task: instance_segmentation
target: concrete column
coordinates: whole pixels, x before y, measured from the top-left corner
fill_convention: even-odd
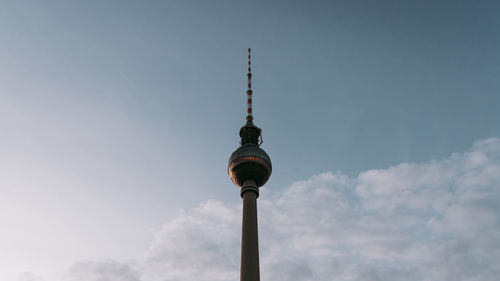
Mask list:
[[[245,181],[244,185],[241,191],[241,196],[243,200],[242,238],[241,257],[241,262],[240,281],[260,281],[259,264],[258,230],[257,211],[257,207],[258,189],[254,181],[248,180],[250,181]]]

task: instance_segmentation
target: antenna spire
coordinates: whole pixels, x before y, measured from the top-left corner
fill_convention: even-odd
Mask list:
[[[252,75],[251,70],[251,48],[248,48],[248,71],[247,76],[248,80],[247,99],[247,118],[246,116],[247,123],[252,123],[253,119],[252,112],[252,94],[253,92],[251,88],[251,79]]]

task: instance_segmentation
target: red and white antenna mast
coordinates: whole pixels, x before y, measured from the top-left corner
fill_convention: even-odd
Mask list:
[[[252,123],[253,119],[252,112],[252,97],[251,80],[252,76],[251,69],[251,48],[248,48],[248,71],[247,76],[248,80],[247,99],[247,116],[246,118],[247,122]]]

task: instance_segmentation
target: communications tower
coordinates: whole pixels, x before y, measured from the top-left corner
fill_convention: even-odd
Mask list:
[[[228,166],[228,172],[231,179],[236,185],[240,187],[240,194],[243,200],[242,235],[241,258],[240,281],[260,281],[259,264],[258,233],[257,212],[257,199],[259,196],[259,188],[265,184],[271,175],[272,170],[272,166],[270,158],[266,152],[258,146],[262,144],[261,129],[253,124],[252,108],[251,69],[250,53],[251,49],[249,47],[248,52],[248,70],[247,109],[246,124],[240,129],[239,134],[241,138],[241,146],[233,152],[229,159]]]

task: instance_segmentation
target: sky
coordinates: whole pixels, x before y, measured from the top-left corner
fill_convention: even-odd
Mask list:
[[[245,121],[247,48],[252,47],[254,123],[263,129],[263,146],[273,160],[273,174],[258,198],[262,280],[494,280],[500,273],[500,109],[500,22],[498,1],[298,1],[182,1],[176,0],[154,1],[54,1],[1,0],[0,21],[0,280],[27,281],[116,281],[237,280],[241,223],[241,197],[227,175],[227,160],[239,143],[238,131]]]

